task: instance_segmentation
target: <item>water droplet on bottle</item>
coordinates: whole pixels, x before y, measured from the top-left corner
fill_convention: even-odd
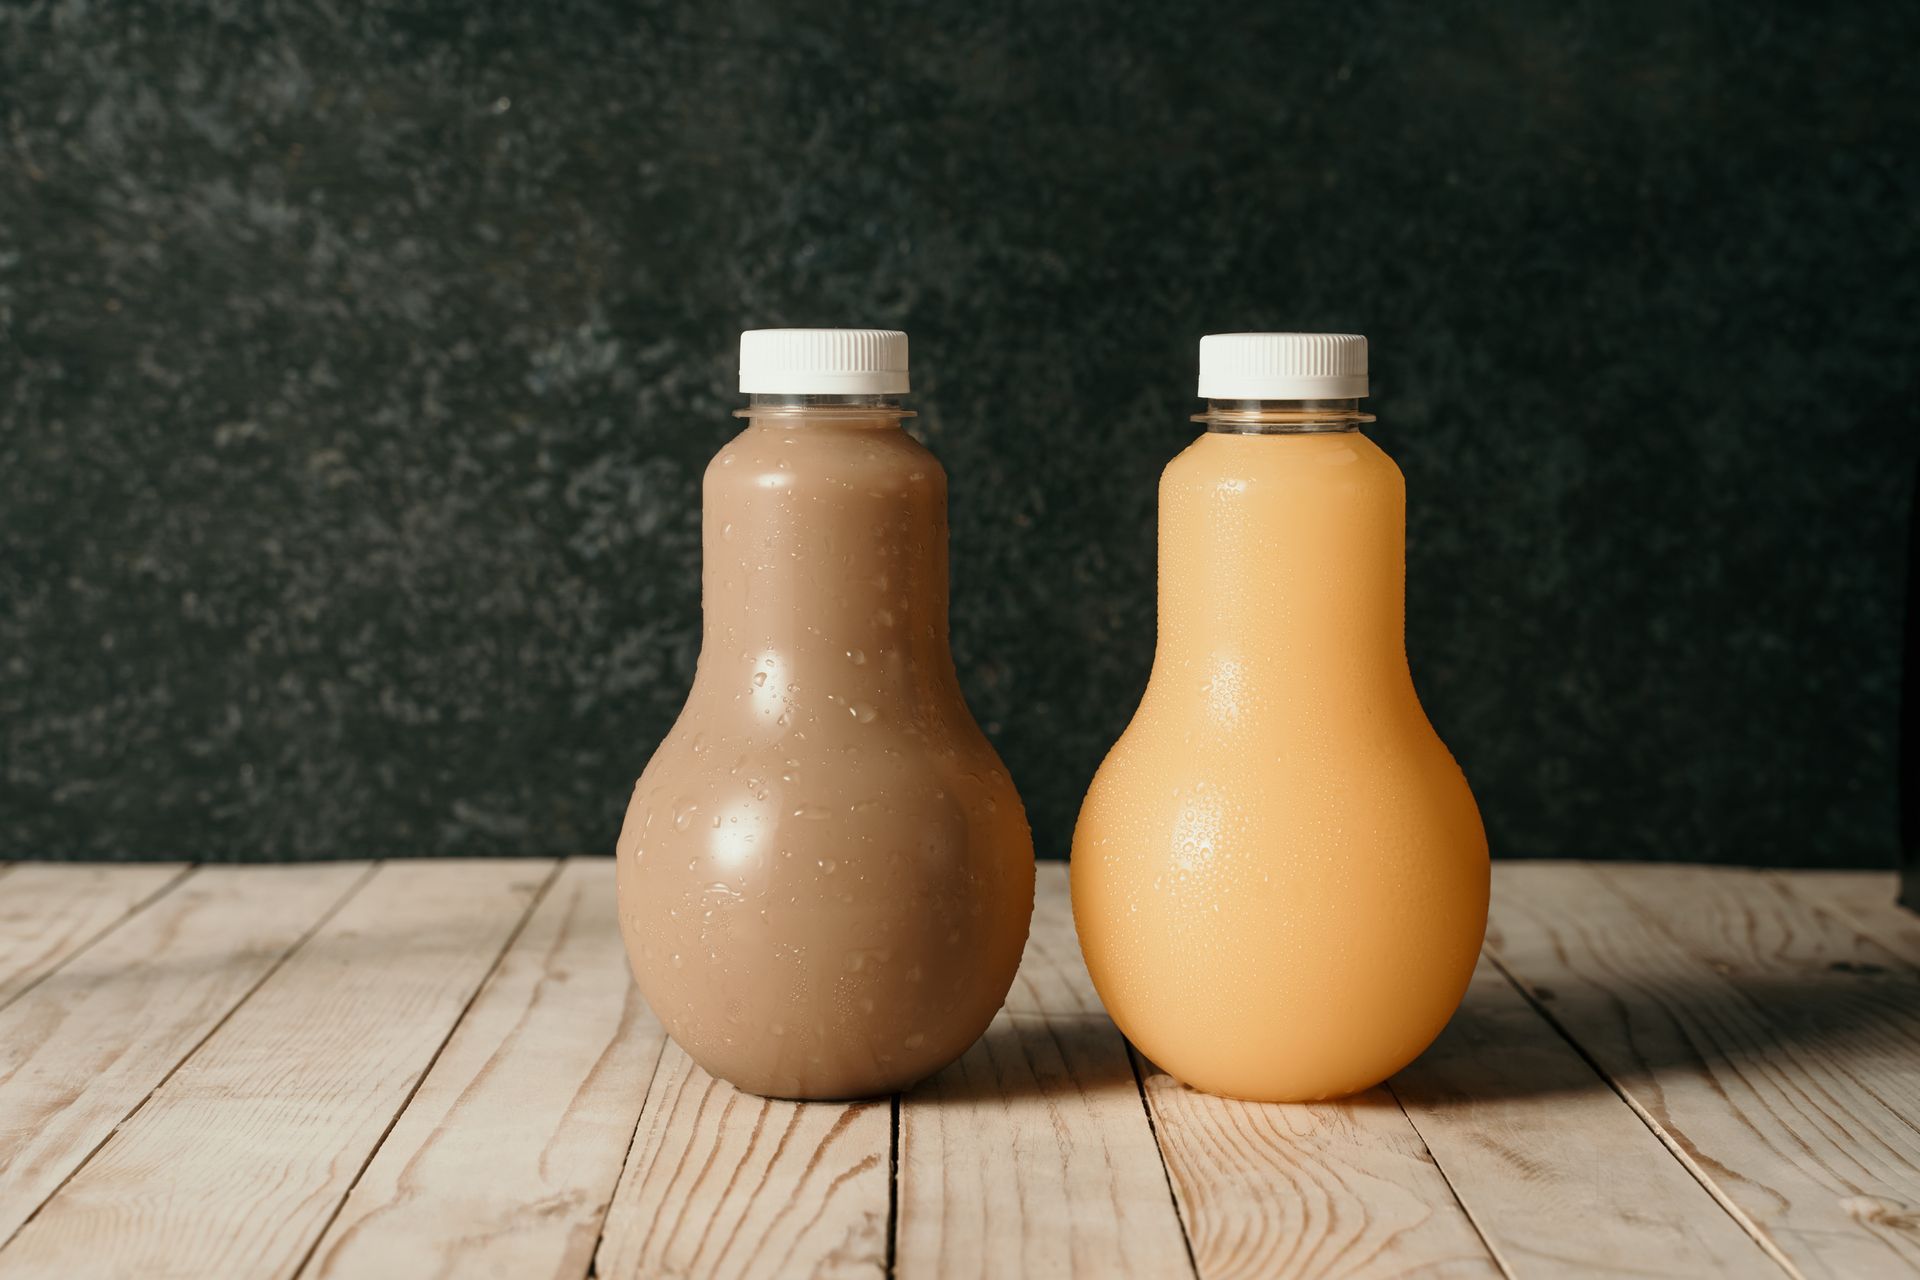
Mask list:
[[[801,804],[792,811],[792,816],[810,820],[826,819],[831,813],[826,807],[814,804]]]
[[[817,865],[827,874],[833,874],[837,867],[837,862],[832,859],[822,859],[817,861]]]
[[[859,723],[871,723],[877,716],[877,711],[872,705],[862,702],[854,702],[849,704],[849,711]]]
[[[925,1042],[925,1034],[917,1031],[908,1035],[903,1042],[903,1047],[907,1049],[916,1049]]]
[[[757,687],[764,687],[767,680],[767,673],[763,671],[754,672],[752,679],[753,684]]]
[[[858,666],[864,665],[866,661],[866,655],[862,649],[856,647],[846,650],[846,657],[853,665]]]
[[[670,963],[673,968],[678,969],[682,968],[684,963],[681,955],[676,952],[671,955],[670,959]]]

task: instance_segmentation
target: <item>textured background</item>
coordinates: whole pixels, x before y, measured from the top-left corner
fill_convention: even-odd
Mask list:
[[[1373,337],[1380,440],[1405,468],[1411,492],[1409,645],[1427,708],[1474,781],[1498,853],[1816,863],[1892,860],[1906,525],[1916,459],[1917,7],[1518,3],[1314,0],[1219,9],[1150,3],[628,5],[596,0],[365,7],[300,0],[70,0],[0,9],[0,855],[291,857],[609,849],[630,784],[679,707],[697,651],[698,474],[729,432],[736,331],[751,325],[860,323],[912,332],[922,431],[952,472],[955,650],[973,706],[1023,787],[1043,850],[1063,849],[1082,788],[1134,705],[1151,656],[1155,476],[1185,441],[1196,335],[1221,328],[1357,329]]]

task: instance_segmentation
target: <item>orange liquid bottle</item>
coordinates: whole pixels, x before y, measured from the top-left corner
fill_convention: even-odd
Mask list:
[[[1489,887],[1488,844],[1464,776],[1426,719],[1413,688],[1404,647],[1404,482],[1394,462],[1358,430],[1366,387],[1366,340],[1352,335],[1232,334],[1203,339],[1200,394],[1210,402],[1205,433],[1167,467],[1160,486],[1159,639],[1149,684],[1136,715],[1097,773],[1079,817],[1071,857],[1072,906],[1091,977],[1114,1021],[1142,1052],[1180,1080],[1209,1092],[1262,1101],[1305,1101],[1346,1095],[1376,1084],[1415,1058],[1438,1034],[1464,994],[1484,935]]]

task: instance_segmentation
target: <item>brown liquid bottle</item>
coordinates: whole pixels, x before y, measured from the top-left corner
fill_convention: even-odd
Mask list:
[[[618,845],[621,928],[638,985],[671,1036],[702,1068],[752,1093],[789,1098],[853,1098],[902,1090],[959,1057],[985,1029],[1009,990],[1028,931],[1035,877],[1030,831],[1015,787],[963,701],[948,644],[946,477],[937,459],[901,429],[907,379],[906,334],[871,330],[757,330],[741,335],[741,390],[752,394],[747,426],[709,465],[703,487],[703,645],[688,703],[637,782]]]

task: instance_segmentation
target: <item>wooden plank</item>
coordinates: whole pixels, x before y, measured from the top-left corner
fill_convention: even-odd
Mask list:
[[[203,869],[28,990],[0,1014],[0,1243],[4,1243],[59,1186],[368,871],[364,865],[335,864],[322,867],[261,869],[225,867]]]
[[[1771,879],[1791,893],[1838,917],[1862,934],[1913,965],[1920,965],[1920,914],[1897,905],[1898,878],[1896,873],[1869,871],[1798,871],[1769,873]]]
[[[885,1275],[892,1125],[888,1100],[852,1104],[780,1102],[745,1094],[710,1076],[669,1042],[649,1092],[638,1133],[610,1212],[596,1260],[597,1277],[697,1276],[717,1280],[732,1277],[877,1277]]]
[[[1916,976],[1856,936],[1842,936],[1823,918],[1750,873],[1681,868],[1503,864],[1495,875],[1494,954],[1750,1230],[1773,1252],[1805,1276],[1909,1276],[1920,1263],[1920,1239],[1912,1206],[1920,1205],[1920,1133],[1883,1099],[1908,1096],[1915,1084]]]
[[[1816,910],[1774,876],[1744,870],[1677,865],[1620,867],[1601,871],[1613,886],[1686,949],[1745,992],[1759,996],[1774,1033],[1791,1046],[1818,1046],[1834,1059],[1876,1121],[1891,1119],[1897,1128],[1920,1127],[1920,978],[1900,958],[1833,914]],[[1906,1182],[1920,1192],[1920,1160]],[[1874,1102],[1893,1114],[1884,1117]],[[1909,1239],[1920,1247],[1920,1233]]]
[[[1386,1089],[1376,1089],[1340,1102],[1313,1104],[1261,1104],[1209,1096],[1188,1088],[1142,1059],[1146,1092],[1202,1280],[1283,1275],[1290,1277],[1500,1276],[1500,1270],[1401,1108]]]
[[[611,858],[572,859],[535,910],[360,1179],[304,1275],[364,1278],[585,1276],[665,1038],[629,976],[616,922],[614,868]]]
[[[1858,1025],[1877,1033],[1834,1043],[1852,1063],[1870,1069],[1882,1061],[1899,1069],[1888,1073],[1893,1090],[1910,1106],[1900,1109],[1920,1121],[1920,1072],[1910,1051],[1920,1040],[1920,979],[1897,953],[1860,931],[1850,920],[1807,901],[1777,874],[1747,870],[1675,865],[1602,870],[1613,886],[1689,950],[1748,991],[1790,986],[1798,998],[1774,1002],[1776,1016],[1788,1024],[1848,1032]]]
[[[184,863],[123,865],[21,864],[0,872],[0,1008],[28,988],[178,880],[188,869]]]
[[[1755,1276],[1780,1271],[1776,1264],[1671,1153],[1638,1116],[1490,962],[1482,958],[1461,1008],[1437,1042],[1391,1082],[1391,1088],[1504,1269],[1512,1276]]]
[[[1018,978],[1004,1011],[961,1060],[902,1098],[896,1272],[899,1276],[1136,1275],[1160,1277],[1191,1273],[1191,1263],[1125,1042],[1101,1009],[1083,964],[1072,925],[1064,863],[1041,865],[1034,921]]]
[[[0,1275],[63,1277],[79,1273],[155,1276],[287,1276],[297,1270],[522,919],[553,863],[502,860],[386,863],[199,1049],[0,1252]]]

